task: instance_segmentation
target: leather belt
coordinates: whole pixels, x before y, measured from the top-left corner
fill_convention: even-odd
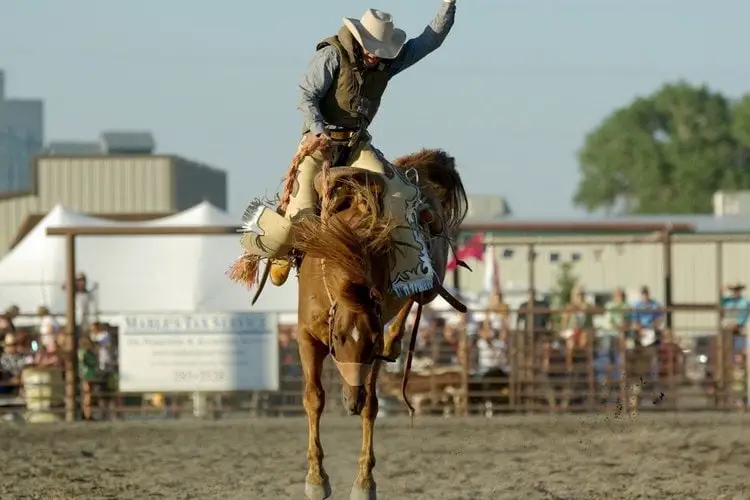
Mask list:
[[[331,139],[339,141],[347,141],[354,137],[355,133],[356,132],[350,131],[336,130],[332,130],[327,133]]]

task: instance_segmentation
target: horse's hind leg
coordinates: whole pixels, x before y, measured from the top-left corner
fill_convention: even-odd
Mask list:
[[[388,362],[395,362],[401,354],[401,342],[404,336],[406,321],[414,303],[413,299],[409,298],[402,306],[393,322],[391,324],[385,336],[383,356]]]
[[[358,474],[351,491],[350,500],[373,500],[377,499],[376,484],[372,473],[376,463],[373,446],[373,438],[374,426],[379,407],[376,392],[376,387],[380,364],[378,359],[374,364],[366,382],[366,390],[365,403],[361,413],[362,435],[361,453],[358,461],[359,469]]]
[[[307,498],[311,500],[324,500],[330,497],[332,492],[328,476],[323,467],[324,454],[320,440],[320,419],[325,406],[325,394],[322,384],[322,377],[323,363],[327,354],[323,345],[312,339],[310,335],[304,330],[300,332],[299,343],[300,358],[305,380],[304,393],[304,406],[308,420],[308,470],[305,481],[305,493]]]

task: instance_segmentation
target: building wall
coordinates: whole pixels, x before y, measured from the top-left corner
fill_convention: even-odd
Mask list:
[[[59,203],[75,210],[94,213],[165,212],[173,211],[171,187],[171,158],[157,156],[135,157],[113,157],[102,156],[65,158],[55,157],[41,157],[38,161],[38,193],[40,207],[46,212]]]
[[[580,260],[574,264],[573,272],[578,276],[582,285],[590,292],[611,292],[617,287],[624,287],[632,298],[636,297],[641,286],[645,285],[649,287],[654,298],[660,301],[664,299],[663,273],[664,267],[662,244],[625,244],[615,245],[538,246],[535,264],[535,288],[541,292],[549,292],[554,288],[559,272],[560,263],[550,262],[550,253],[558,253],[561,260],[570,261],[573,253],[580,254]],[[675,243],[673,247],[673,303],[717,303],[719,284],[739,281],[750,285],[750,243],[722,243],[723,262],[720,279],[717,279],[717,255],[715,243],[692,244]],[[499,244],[495,249],[500,269],[501,283],[506,290],[521,290],[529,287],[529,267],[527,259],[527,246],[510,246]],[[715,331],[719,315],[712,312],[678,312],[673,315],[674,326],[678,333],[687,335]],[[473,273],[460,269],[460,283],[463,290],[477,292],[483,290],[485,265],[480,262],[470,262]],[[514,252],[512,256],[503,256],[506,251]]]
[[[38,157],[37,162],[36,194],[32,193],[0,199],[0,257],[8,251],[9,245],[25,218],[32,213],[48,213],[57,203],[79,211],[93,213],[173,213],[175,209],[172,203],[172,158],[155,156],[145,157],[103,157],[67,158],[59,157]]]
[[[44,140],[43,115],[43,102],[39,100],[4,100],[0,98],[0,192],[25,190],[30,188],[29,165],[34,157],[42,152]]]
[[[174,160],[172,175],[173,181],[173,205],[178,212],[187,209],[204,201],[208,201],[215,206],[223,210],[227,210],[227,176],[226,172],[179,157]]]

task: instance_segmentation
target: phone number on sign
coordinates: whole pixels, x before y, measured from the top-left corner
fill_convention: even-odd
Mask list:
[[[218,370],[179,370],[174,372],[174,380],[177,382],[213,382],[222,381],[225,379],[225,375],[224,371]]]

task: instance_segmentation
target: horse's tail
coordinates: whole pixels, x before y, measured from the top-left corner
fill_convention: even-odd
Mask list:
[[[455,159],[442,149],[424,149],[418,152],[398,158],[393,163],[403,171],[414,169],[418,173],[420,187],[431,189],[439,201],[442,207],[444,221],[449,232],[453,233],[463,221],[468,211],[468,201],[464,185],[456,167]]]

